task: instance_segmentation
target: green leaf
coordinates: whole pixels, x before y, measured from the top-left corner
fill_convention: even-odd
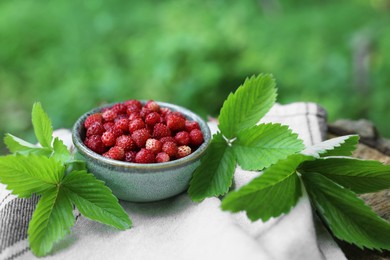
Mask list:
[[[39,147],[26,141],[11,134],[6,134],[4,138],[4,142],[11,153],[17,153],[25,155],[32,154],[39,155],[43,155],[49,157],[51,153],[51,149]]]
[[[39,102],[35,103],[34,103],[32,111],[32,122],[37,139],[42,146],[50,148],[51,146],[53,129],[52,126],[51,121]]]
[[[287,126],[283,126],[279,124],[261,124],[242,131],[238,134],[237,139],[233,142],[232,147],[237,159],[238,164],[244,169],[249,170],[260,170],[271,165],[281,159],[285,159],[292,154],[301,151],[304,147],[302,140],[298,139],[298,135],[292,132]]]
[[[354,244],[361,248],[365,247],[371,249],[390,249],[390,224],[386,221],[378,216],[371,208],[364,204],[364,201],[357,197],[355,193],[333,182],[321,174],[314,173],[301,175],[312,203],[333,233],[338,238]]]
[[[62,186],[78,209],[84,216],[91,219],[114,227],[123,230],[131,227],[131,221],[126,213],[119,203],[117,198],[114,196],[109,188],[105,186],[103,181],[99,180],[93,175],[84,171],[72,171],[63,179]]]
[[[350,189],[355,192],[360,194],[363,193],[376,192],[385,189],[390,188],[390,165],[385,165],[377,161],[361,160],[353,158],[347,158],[327,157],[329,158],[318,159],[314,161],[304,163],[300,168],[300,172],[309,174],[313,173],[318,173],[323,175],[346,188]]]
[[[200,166],[195,171],[191,180],[188,192],[193,201],[201,201],[207,197],[217,196],[222,195],[228,192],[229,188],[232,184],[233,175],[235,170],[236,162],[231,148],[223,138],[222,134],[219,133],[214,135],[210,145],[207,150],[206,154],[202,157]]]
[[[72,211],[73,207],[71,202],[67,195],[58,187],[54,187],[43,194],[38,203],[29,224],[28,232],[28,236],[30,247],[33,253],[38,256],[43,256],[50,252],[55,242],[65,237],[69,232],[74,223],[75,219]]]
[[[17,155],[0,156],[0,181],[6,185],[7,185],[7,189],[12,190],[12,193],[17,195],[20,197],[28,197],[35,193],[41,194],[50,189],[61,181],[64,175],[64,166],[55,160],[42,156],[31,155],[27,156]]]
[[[302,194],[300,180],[296,173],[296,169],[301,162],[312,159],[312,157],[306,156],[299,154],[290,155],[287,159],[282,160],[266,169],[263,174],[253,180],[249,183],[238,190],[230,193],[224,198],[221,205],[222,209],[234,212],[245,211],[249,219],[253,221],[260,219],[266,221],[272,217],[277,217],[284,213],[288,213],[292,207],[296,204],[299,198]]]
[[[259,121],[269,110],[275,102],[276,98],[276,84],[272,75],[268,74],[262,74],[256,77],[254,76],[245,80],[244,84],[239,87],[234,94],[230,94],[222,106],[219,117],[219,128],[224,136],[230,139],[234,138],[242,130],[251,127],[259,122]]]
[[[54,151],[51,157],[58,161],[64,163],[68,162],[72,157],[66,145],[64,145],[63,141],[57,137],[54,139],[53,146]]]
[[[349,135],[333,138],[307,148],[302,152],[303,154],[314,155],[322,157],[335,156],[350,156],[355,149],[359,141],[359,135]]]

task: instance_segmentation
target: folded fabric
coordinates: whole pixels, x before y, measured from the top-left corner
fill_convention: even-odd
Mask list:
[[[300,259],[345,259],[343,254],[321,223],[314,218],[307,195],[304,195],[290,213],[272,219],[265,223],[260,221],[250,222],[244,213],[233,214],[221,211],[219,198],[207,199],[200,203],[193,203],[186,193],[168,199],[151,203],[135,203],[120,201],[121,204],[133,220],[134,226],[127,231],[118,231],[110,227],[88,220],[75,211],[76,222],[70,235],[56,244],[47,259]],[[30,259],[34,257],[28,247],[27,232],[28,223],[38,198],[20,199],[12,195],[0,183],[0,259]],[[287,125],[302,138],[307,146],[324,140],[326,131],[326,113],[314,103],[294,103],[287,105],[275,105],[263,120],[265,122],[273,122]],[[237,168],[234,180],[234,187],[239,188],[260,173],[250,172]],[[54,132],[61,137],[69,147],[72,146],[69,130],[58,130]],[[209,123],[210,127],[214,133],[217,127],[215,123]]]

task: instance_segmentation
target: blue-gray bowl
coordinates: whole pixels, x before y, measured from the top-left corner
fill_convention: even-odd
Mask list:
[[[98,112],[105,107],[113,106],[111,104],[96,108],[82,115],[76,122],[72,130],[73,143],[77,149],[78,156],[81,156],[85,160],[88,170],[107,185],[119,199],[135,202],[148,202],[160,200],[174,196],[185,191],[188,187],[193,172],[200,165],[200,159],[205,153],[211,139],[211,134],[206,122],[197,115],[189,110],[179,106],[162,102],[156,102],[162,107],[166,107],[174,111],[178,111],[191,120],[198,122],[204,136],[204,143],[191,154],[183,158],[163,163],[143,164],[131,163],[109,159],[98,154],[87,148],[83,142],[86,132],[84,125],[85,119],[90,115]]]

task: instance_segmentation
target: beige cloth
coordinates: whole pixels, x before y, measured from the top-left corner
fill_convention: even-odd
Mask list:
[[[289,214],[274,218],[265,223],[259,221],[251,223],[244,213],[232,214],[220,210],[220,200],[216,198],[207,199],[200,203],[193,203],[186,193],[163,201],[151,203],[133,203],[121,201],[121,204],[133,220],[134,228],[124,231],[117,231],[110,227],[90,221],[79,215],[70,235],[55,245],[53,252],[47,259],[167,259],[270,259],[285,260],[345,259],[344,255],[321,224],[313,221],[313,214],[307,195],[303,196]],[[28,200],[17,199],[0,185],[0,259],[33,259],[34,257],[29,249],[26,234],[28,219],[31,215],[36,198]],[[326,129],[326,116],[323,110],[314,103],[295,103],[286,106],[275,105],[263,120],[265,122],[278,122],[289,125],[304,141],[307,146],[323,140]],[[237,168],[234,179],[236,187],[242,186],[258,174]],[[71,147],[70,133],[67,129],[55,132]],[[209,123],[212,131],[216,131],[216,123]]]

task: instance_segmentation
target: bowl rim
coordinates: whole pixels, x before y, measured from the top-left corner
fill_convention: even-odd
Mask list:
[[[111,103],[96,107],[86,112],[77,119],[72,129],[72,139],[73,143],[79,152],[84,156],[86,156],[92,159],[101,165],[113,166],[116,168],[123,168],[139,170],[143,170],[147,169],[153,173],[153,170],[166,170],[171,168],[175,168],[189,164],[197,160],[202,157],[210,144],[211,140],[211,132],[206,122],[198,115],[188,109],[178,105],[154,100],[156,102],[162,107],[167,107],[173,111],[177,111],[183,114],[185,117],[198,122],[204,137],[204,141],[202,145],[197,148],[194,152],[187,156],[182,158],[167,162],[159,163],[134,163],[115,160],[105,157],[89,149],[82,140],[80,134],[81,128],[85,128],[83,123],[88,116],[98,112],[105,108],[110,107],[116,104],[125,102],[123,101]],[[147,101],[145,100],[139,100],[144,105]],[[149,174],[147,172],[143,174]]]

